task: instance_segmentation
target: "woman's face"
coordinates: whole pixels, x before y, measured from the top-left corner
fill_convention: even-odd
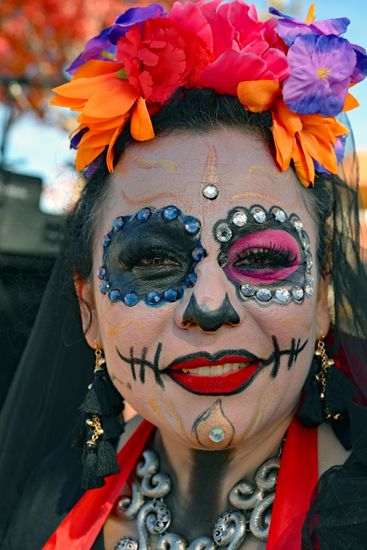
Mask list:
[[[93,309],[93,321],[87,335],[91,345],[96,341],[103,347],[109,372],[114,384],[137,412],[170,435],[192,448],[219,449],[236,446],[292,416],[312,359],[316,337],[327,332],[329,319],[315,264],[317,240],[315,224],[302,199],[303,191],[293,172],[279,173],[261,136],[232,129],[219,129],[204,135],[174,134],[128,147],[112,177],[109,194],[95,239],[93,285],[84,287]]]

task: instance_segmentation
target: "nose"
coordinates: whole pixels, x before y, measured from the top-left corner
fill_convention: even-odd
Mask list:
[[[240,318],[230,302],[227,293],[220,307],[212,310],[205,305],[201,307],[198,304],[194,293],[193,293],[185,310],[183,315],[182,324],[183,327],[187,327],[191,325],[197,325],[203,330],[209,332],[214,332],[224,325],[229,325],[234,326],[240,324]]]
[[[231,302],[230,296],[235,294],[232,290],[227,291],[230,284],[223,271],[216,262],[207,257],[197,268],[197,281],[192,293],[188,302],[186,300],[176,309],[175,316],[176,325],[180,328],[197,327],[206,332],[212,333],[218,330],[223,326],[236,326],[240,324],[241,320],[240,316]]]

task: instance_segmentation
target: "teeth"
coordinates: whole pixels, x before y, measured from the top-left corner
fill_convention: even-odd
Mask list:
[[[218,365],[210,366],[200,367],[193,369],[182,369],[182,372],[198,376],[218,376],[223,375],[227,373],[237,371],[243,368],[248,365],[241,363],[231,363],[229,364]]]

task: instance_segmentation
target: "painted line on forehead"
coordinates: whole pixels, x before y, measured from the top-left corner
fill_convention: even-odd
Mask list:
[[[135,156],[132,160],[139,168],[148,169],[161,168],[171,174],[176,174],[180,172],[179,165],[175,162],[171,160],[167,159],[149,160],[141,156]]]
[[[125,190],[121,188],[121,193],[122,199],[128,203],[133,206],[145,206],[154,202],[165,199],[169,199],[169,202],[173,202],[177,201],[178,196],[173,193],[169,192],[165,192],[148,195],[144,194],[141,198],[135,199],[129,197]]]
[[[220,179],[217,170],[217,155],[215,147],[211,144],[208,144],[208,154],[205,168],[202,180],[202,184],[206,184],[210,183],[215,184],[220,184]]]

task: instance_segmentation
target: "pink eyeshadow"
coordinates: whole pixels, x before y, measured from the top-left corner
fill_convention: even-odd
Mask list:
[[[247,282],[260,283],[271,283],[286,279],[297,270],[301,260],[300,248],[296,240],[287,232],[283,230],[266,230],[248,235],[237,240],[227,251],[228,261],[227,265],[224,270],[228,278],[233,282],[240,284]],[[273,270],[266,271],[266,270],[250,273],[241,272],[232,265],[238,258],[242,251],[246,249],[257,248],[270,248],[270,244],[280,250],[289,251],[296,259],[295,264],[289,267]]]

